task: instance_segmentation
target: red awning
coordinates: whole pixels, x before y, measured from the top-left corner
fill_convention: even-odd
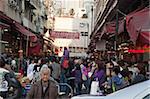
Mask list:
[[[14,23],[16,28],[15,29],[24,35],[28,36],[29,38],[30,36],[30,40],[34,42],[37,41],[37,36],[28,30],[23,26],[19,23],[17,22]]]
[[[97,34],[99,37],[100,38],[105,34],[115,34],[116,32],[116,22],[114,21],[110,22],[107,22],[103,27],[101,32],[97,33]],[[123,32],[124,32],[124,25],[125,21],[123,20],[119,20],[118,33],[119,34]]]
[[[0,24],[0,27],[7,28],[11,25],[15,25],[16,26],[12,28],[14,28],[19,32],[27,36],[29,36],[31,41],[33,42],[37,41],[37,36],[28,30],[23,26],[19,23],[15,21],[6,15],[2,12],[0,10],[0,20],[2,20],[6,21],[9,25],[6,25]]]
[[[42,46],[41,45],[40,43],[37,43],[37,45],[33,47],[29,47],[29,53],[27,54],[32,55],[39,55],[40,54],[40,50]]]
[[[142,36],[142,41],[143,40],[148,40],[145,42],[149,43],[148,36],[144,36],[147,35],[149,35],[150,31],[143,32],[142,30],[145,29],[150,29],[150,23],[149,16],[150,18],[149,14],[150,8],[146,8],[142,10],[134,13],[132,13],[126,16],[126,27],[129,34],[131,40],[135,43],[136,43],[138,36],[141,36]],[[141,38],[141,37],[138,37],[140,38]]]
[[[139,40],[137,41],[139,41],[144,45],[145,44],[149,44],[150,46],[150,30],[146,30],[148,31],[141,31],[139,36]]]

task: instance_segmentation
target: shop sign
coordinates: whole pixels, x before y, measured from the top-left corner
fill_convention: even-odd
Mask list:
[[[56,31],[52,31],[50,34],[50,36],[54,38],[58,38],[71,39],[79,39],[80,34],[77,32],[76,33],[72,32],[68,32]]]

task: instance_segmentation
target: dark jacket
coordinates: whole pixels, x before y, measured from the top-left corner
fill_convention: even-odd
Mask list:
[[[32,86],[27,96],[27,99],[57,99],[58,94],[58,90],[57,85],[54,81],[50,80],[49,81],[48,90],[45,91],[45,96],[43,92],[42,94],[42,86],[41,81],[38,81],[36,84],[32,85]]]
[[[142,74],[139,74],[137,75],[136,75],[131,84],[135,84],[146,80],[148,79]]]
[[[81,70],[76,70],[74,71],[75,79],[75,83],[81,83],[82,81],[82,75]]]

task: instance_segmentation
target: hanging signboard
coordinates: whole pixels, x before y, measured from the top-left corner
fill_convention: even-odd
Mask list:
[[[50,34],[50,36],[54,38],[58,38],[71,39],[79,39],[80,34],[77,32],[76,33],[72,32],[68,32],[56,31],[52,31]]]

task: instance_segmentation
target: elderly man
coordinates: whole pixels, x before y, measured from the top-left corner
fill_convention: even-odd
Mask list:
[[[30,91],[27,96],[27,99],[57,99],[58,94],[58,90],[57,85],[55,81],[51,80],[50,79],[51,70],[47,67],[42,67],[40,71],[41,80],[37,82],[33,85],[32,86]]]

